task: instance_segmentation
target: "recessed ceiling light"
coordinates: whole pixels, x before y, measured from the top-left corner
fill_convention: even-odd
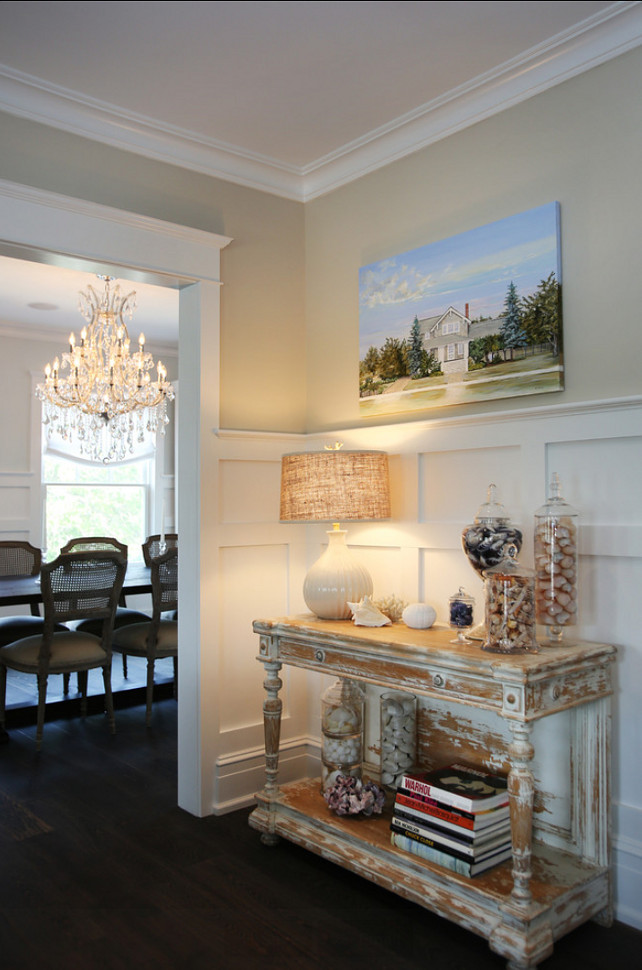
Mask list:
[[[58,305],[46,302],[36,302],[28,304],[28,307],[33,309],[47,311],[60,309]]]

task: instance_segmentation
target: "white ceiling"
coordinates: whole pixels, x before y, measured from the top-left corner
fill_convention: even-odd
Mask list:
[[[297,2],[109,2],[0,2],[0,109],[107,143],[294,199],[310,199],[642,43],[642,4],[636,3],[572,2]],[[77,329],[76,293],[91,277],[63,278],[56,267],[42,266],[28,273],[0,261],[0,322],[35,328]],[[154,337],[147,310],[168,322],[156,335],[165,341],[171,312],[136,283],[140,308],[132,324]],[[29,310],[33,302],[56,303],[62,311]]]

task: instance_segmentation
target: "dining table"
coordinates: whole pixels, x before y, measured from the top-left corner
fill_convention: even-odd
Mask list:
[[[33,576],[0,576],[0,607],[28,605],[33,616],[39,615],[42,596],[40,585],[40,574]],[[127,569],[121,595],[121,605],[124,605],[125,596],[131,595],[151,593],[152,589],[150,568],[142,562],[132,562],[127,564]]]

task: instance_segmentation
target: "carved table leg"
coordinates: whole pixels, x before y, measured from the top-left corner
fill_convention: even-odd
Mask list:
[[[266,676],[264,684],[266,695],[263,706],[264,720],[265,752],[266,768],[266,780],[263,793],[266,800],[269,804],[278,794],[278,771],[282,702],[278,695],[282,682],[278,675],[281,668],[281,663],[274,661],[264,661]],[[261,834],[261,841],[269,846],[278,843],[278,837],[273,831]]]
[[[527,906],[531,901],[530,881],[531,877],[532,825],[534,794],[534,780],[530,765],[534,752],[530,739],[530,725],[513,721],[511,725],[513,740],[509,747],[511,763],[508,779],[512,836],[513,864],[513,881],[512,900],[516,905]]]
[[[501,908],[503,920],[493,932],[489,941],[492,950],[509,958],[507,965],[508,970],[530,970],[551,954],[553,949],[552,929],[548,921],[533,920],[532,895],[530,885],[532,873],[532,822],[535,785],[530,763],[534,755],[534,749],[530,740],[531,729],[529,724],[511,720],[512,741],[508,749],[510,760],[508,783],[512,839],[513,865],[513,887],[510,898]]]

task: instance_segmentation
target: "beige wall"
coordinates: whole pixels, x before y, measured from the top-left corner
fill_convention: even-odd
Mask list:
[[[566,369],[565,391],[519,399],[518,407],[624,396],[639,393],[642,346],[639,306],[639,241],[642,213],[640,178],[642,159],[642,50],[638,49],[306,205],[306,268],[308,431],[325,430],[358,423],[358,271],[361,266],[555,200],[561,204],[563,302]],[[487,410],[512,409],[516,402],[488,403]]]
[[[0,115],[0,178],[231,237],[233,241],[222,253],[221,424],[229,428],[302,431],[305,408],[304,276],[303,205],[107,147],[8,115]],[[9,227],[2,232],[10,238]]]

